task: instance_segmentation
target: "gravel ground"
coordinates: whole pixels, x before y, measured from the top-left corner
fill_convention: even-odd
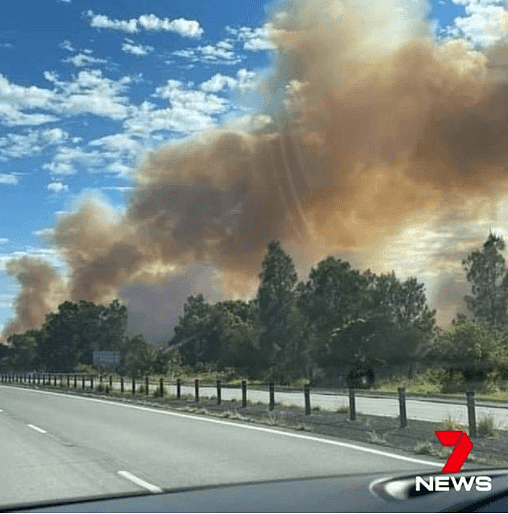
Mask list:
[[[109,395],[97,392],[75,390],[71,389],[68,393],[133,403],[209,416],[221,417],[234,421],[250,422],[264,425],[279,426],[290,429],[335,437],[348,440],[373,444],[377,444],[381,447],[392,448],[418,455],[429,455],[443,459],[443,465],[453,448],[442,448],[435,435],[435,430],[452,429],[462,429],[467,431],[466,427],[451,427],[444,424],[410,420],[405,428],[401,428],[398,418],[375,416],[358,413],[355,421],[349,420],[349,411],[336,412],[312,410],[311,415],[305,415],[303,409],[275,404],[275,410],[270,412],[267,404],[254,404],[250,403],[244,408],[237,401],[223,401],[221,405],[217,405],[216,400],[204,398],[197,404],[190,395],[179,400],[173,397],[134,396],[130,393]],[[480,467],[508,467],[508,431],[496,430],[490,434],[483,434],[478,426],[478,437],[472,439],[474,447],[467,461]],[[59,390],[57,386],[43,389]],[[31,387],[17,384],[13,387]]]

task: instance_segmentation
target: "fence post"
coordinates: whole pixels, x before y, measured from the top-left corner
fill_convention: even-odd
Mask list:
[[[160,378],[160,389],[159,391],[161,399],[164,395],[164,383],[163,378]]]
[[[274,410],[275,402],[274,396],[275,392],[275,384],[272,382],[270,382],[269,387],[269,409],[270,411]]]
[[[60,387],[64,386],[63,385],[63,376],[61,373],[60,378]]]
[[[350,420],[352,421],[356,420],[355,396],[354,388],[355,387],[350,387],[349,389],[349,393],[350,413]]]
[[[112,382],[112,375],[110,375],[109,380],[110,390],[112,390],[113,383]]]
[[[242,407],[246,407],[247,405],[247,383],[244,379],[241,384],[242,388]]]
[[[78,375],[74,374],[74,388],[77,389],[77,376]]]
[[[147,375],[145,378],[145,385],[146,395],[149,395],[149,378]]]
[[[466,393],[467,395],[467,400],[468,416],[470,437],[477,437],[476,424],[475,410],[474,391],[470,391]]]
[[[199,379],[195,379],[195,402],[199,402]]]
[[[92,375],[91,374],[90,381],[90,386],[93,392],[94,387],[93,384],[93,380],[94,376]]]
[[[67,374],[67,388],[70,388],[70,376],[71,375]]]
[[[103,377],[101,373],[99,376],[99,381],[101,385],[103,382]]]
[[[406,427],[407,425],[406,402],[405,393],[405,388],[403,387],[399,387],[398,390],[399,396],[400,418],[400,426],[402,427]]]
[[[180,399],[181,397],[181,379],[179,378],[177,378],[177,399]]]
[[[135,378],[132,378],[132,393],[134,396],[136,392],[135,385]]]
[[[124,379],[122,375],[121,380],[121,393],[125,392],[124,391]]]
[[[305,408],[305,412],[306,416],[311,414],[310,395],[310,384],[306,383],[304,386],[304,390]]]
[[[85,387],[85,377],[86,376],[82,375],[82,388],[84,391]]]
[[[221,381],[219,380],[218,379],[216,384],[217,386],[217,405],[220,405],[221,403]]]

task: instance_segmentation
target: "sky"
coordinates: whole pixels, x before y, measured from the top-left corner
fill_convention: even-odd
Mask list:
[[[377,272],[393,270],[401,277],[417,276],[426,286],[431,305],[438,308],[439,323],[449,323],[467,289],[461,274],[460,260],[485,240],[490,228],[501,235],[508,234],[507,197],[499,195],[505,183],[494,171],[484,177],[493,187],[484,189],[480,169],[462,170],[469,179],[450,184],[438,150],[432,166],[440,181],[421,183],[431,160],[425,150],[406,140],[389,127],[372,135],[361,117],[375,104],[351,92],[354,84],[365,87],[365,58],[371,63],[389,62],[407,43],[430,40],[435,55],[440,52],[464,71],[438,84],[460,84],[449,93],[459,100],[442,105],[469,113],[472,105],[488,110],[493,84],[503,93],[504,76],[479,77],[488,62],[503,67],[500,51],[508,33],[506,3],[486,0],[357,2],[311,1],[294,3],[137,0],[110,1],[76,0],[19,0],[1,6],[0,28],[0,332],[39,327],[47,313],[64,300],[108,301],[119,296],[130,305],[134,329],[157,335],[166,334],[188,295],[203,291],[210,300],[251,295],[267,240],[280,238],[297,265],[301,280],[322,257],[333,255]],[[340,184],[350,195],[327,197],[327,180],[314,171],[328,148],[327,137],[365,142],[348,162],[330,156],[334,169],[351,165],[364,178]],[[418,184],[414,206],[397,209],[378,197],[376,179],[389,162],[391,182],[395,176]],[[307,104],[299,110],[293,96],[323,100],[326,86],[340,99],[337,117],[325,118],[327,123],[344,126],[339,132],[300,131],[324,122]],[[265,150],[280,139],[283,149],[272,170],[265,162]],[[419,176],[397,169],[405,152],[412,152],[411,169],[425,169]],[[335,237],[333,226],[353,223],[360,235]],[[394,86],[377,77],[372,95],[394,92]],[[485,158],[494,169],[505,156],[499,149]],[[306,27],[297,40],[287,37],[296,26]],[[401,85],[400,72],[390,69],[385,75]],[[420,50],[416,66],[431,66]],[[344,204],[352,196],[360,206],[347,210]],[[342,9],[353,9],[357,18],[341,17]],[[427,201],[431,189],[440,193],[439,201]],[[370,162],[363,156],[371,148],[378,159]],[[237,228],[242,237],[223,239]],[[356,140],[347,139],[356,129],[362,133]],[[296,175],[292,158],[305,173]],[[255,169],[243,176],[240,165]],[[474,147],[473,159],[485,150]],[[411,62],[402,60],[397,66],[410,67]],[[281,193],[278,200],[265,188]],[[450,203],[461,205],[451,213]],[[355,29],[340,28],[350,22]]]

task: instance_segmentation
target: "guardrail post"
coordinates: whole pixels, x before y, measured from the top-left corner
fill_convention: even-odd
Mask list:
[[[177,380],[177,386],[176,384],[177,390],[177,399],[180,399],[181,397],[181,380],[179,377]]]
[[[135,378],[132,378],[132,393],[134,396],[136,392],[135,383]]]
[[[121,380],[121,393],[125,392],[124,391],[124,379],[122,375]]]
[[[242,407],[246,407],[247,405],[247,383],[244,379],[241,384],[242,388]]]
[[[399,387],[398,390],[399,396],[400,418],[400,425],[402,428],[407,426],[406,400],[405,393],[405,388],[403,387]]]
[[[60,387],[64,386],[63,385],[63,376],[64,375],[60,374]]]
[[[86,376],[82,375],[82,388],[84,391],[85,387],[85,377]]]
[[[90,377],[90,386],[93,392],[94,385],[93,387],[93,380],[94,376],[92,374]]]
[[[110,375],[109,380],[110,389],[112,390],[113,384],[113,379],[112,375]]]
[[[475,408],[474,391],[470,391],[466,393],[467,395],[467,407],[468,411],[469,431],[469,437],[477,437],[476,425]]]
[[[310,395],[310,383],[309,385],[308,383],[304,385],[304,390],[305,408],[305,412],[306,416],[311,414]]]
[[[78,375],[74,374],[74,388],[77,389],[77,376]]]
[[[149,378],[147,375],[145,378],[145,389],[146,395],[149,395]]]
[[[70,388],[70,376],[71,375],[67,374],[67,388]]]
[[[354,387],[350,387],[349,389],[349,393],[350,413],[350,420],[352,421],[356,420],[355,396],[355,394]]]
[[[164,383],[163,378],[160,378],[160,382],[159,387],[160,387],[159,392],[160,397],[162,398],[164,395]]]
[[[216,384],[217,388],[217,405],[220,405],[221,403],[221,381],[219,380],[218,379]]]
[[[195,402],[199,402],[199,379],[195,379]]]
[[[275,404],[275,397],[274,399],[275,391],[275,384],[272,382],[270,382],[269,385],[269,409],[270,411],[274,410]]]

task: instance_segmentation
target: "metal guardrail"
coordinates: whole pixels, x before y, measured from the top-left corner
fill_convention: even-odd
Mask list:
[[[77,389],[78,379],[81,378],[81,390],[113,392],[114,388],[113,376],[109,375],[108,385],[104,385],[104,374],[96,374],[75,373],[67,374],[42,373],[29,372],[31,373],[0,373],[0,384],[25,384],[31,386],[50,386],[71,389]],[[468,415],[469,437],[477,437],[475,406],[475,395],[474,391],[467,391],[466,396],[466,402]],[[398,394],[400,427],[407,427],[406,396],[405,387],[398,387]],[[131,392],[132,396],[141,393],[149,396],[153,383],[146,375],[142,389],[138,388],[135,376],[129,379],[131,383]],[[352,421],[356,420],[356,392],[355,388],[349,388],[349,419]],[[268,407],[270,412],[275,409],[275,400],[276,390],[275,383],[271,382],[268,384]],[[305,384],[303,389],[305,414],[311,416],[310,384]],[[164,378],[160,378],[153,393],[162,398],[165,394],[165,385],[170,386],[171,384],[165,383]],[[215,381],[217,405],[222,404],[222,383],[220,379]],[[200,403],[200,379],[194,379],[194,403]],[[241,384],[242,398],[242,407],[247,407],[247,381],[243,380]],[[181,391],[182,383],[181,379],[176,379],[176,399],[182,399]],[[125,392],[125,378],[120,376],[120,394]],[[239,388],[227,387],[227,389],[237,389]],[[98,383],[94,383],[94,379],[98,379]],[[257,386],[255,390],[261,390]]]

